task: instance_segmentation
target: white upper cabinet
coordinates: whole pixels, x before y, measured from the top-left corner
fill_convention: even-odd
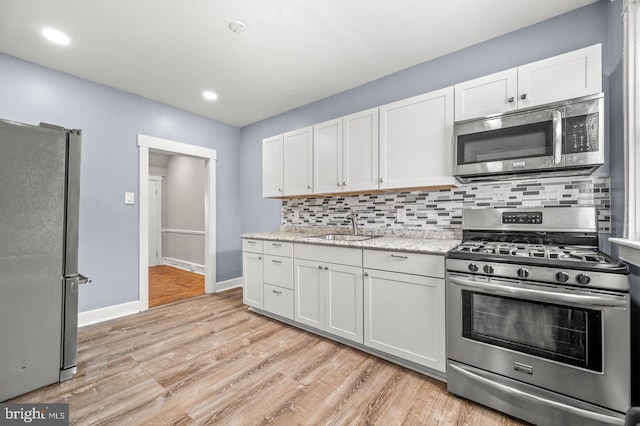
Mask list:
[[[283,188],[283,135],[277,135],[263,140],[263,197],[281,197],[284,195]]]
[[[342,183],[343,191],[348,192],[378,189],[378,144],[379,140],[378,107],[368,110],[343,117],[343,145],[342,164],[343,176]]]
[[[319,194],[340,192],[342,188],[343,175],[342,170],[342,150],[343,146],[342,133],[342,118],[339,118],[319,124],[314,126],[314,193]]]
[[[285,133],[283,136],[283,188],[284,196],[291,196],[312,194],[313,168],[313,128],[310,126],[305,128]]]
[[[455,85],[455,120],[460,121],[513,110],[536,106],[602,92],[602,72],[601,45],[598,44],[501,72],[482,77]]]
[[[365,190],[378,189],[378,108],[368,110],[325,122],[314,126],[314,194],[361,191]]]
[[[448,187],[457,185],[452,174],[453,160],[453,86],[389,104],[380,107],[380,128],[379,189],[439,186]]]
[[[459,121],[471,118],[480,117],[492,114],[508,112],[517,108],[517,68],[493,74],[455,85],[455,120]]]
[[[598,93],[602,91],[602,74],[601,45],[599,44],[522,66],[518,68],[518,108],[530,107]]]

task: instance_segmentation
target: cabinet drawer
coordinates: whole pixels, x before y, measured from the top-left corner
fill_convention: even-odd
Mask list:
[[[262,253],[263,249],[263,242],[262,240],[250,239],[243,239],[242,242],[242,250],[245,251],[249,252]]]
[[[331,246],[327,246],[304,244],[296,244],[294,250],[296,259],[302,259],[311,260],[319,262],[323,262],[362,267],[362,249],[356,248]]]
[[[281,316],[290,319],[294,319],[294,307],[293,290],[283,288],[267,284],[264,284],[264,310]]]
[[[292,257],[293,255],[293,243],[288,242],[272,241],[263,241],[263,248],[264,254]]]
[[[279,256],[265,255],[264,258],[263,275],[264,283],[288,288],[289,289],[293,289],[293,259],[290,257],[283,257]]]
[[[428,276],[440,278],[444,278],[444,256],[436,255],[411,253],[390,251],[364,250],[364,267],[366,268],[418,275]]]

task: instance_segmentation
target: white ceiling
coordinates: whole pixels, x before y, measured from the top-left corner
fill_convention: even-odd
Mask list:
[[[0,52],[113,87],[226,123],[241,127],[377,79],[386,75],[589,4],[596,0],[249,0],[0,0]],[[39,33],[46,25],[66,32],[73,42],[66,47],[50,44]],[[239,19],[247,25],[246,33],[236,34],[229,30],[229,23]],[[215,91],[220,97],[216,102],[205,101],[200,94],[206,89]]]

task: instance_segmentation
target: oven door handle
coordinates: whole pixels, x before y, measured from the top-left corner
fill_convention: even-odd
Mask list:
[[[458,373],[468,378],[482,383],[491,388],[498,389],[511,395],[517,395],[533,403],[551,406],[559,410],[567,412],[605,424],[624,425],[624,420],[604,414],[586,410],[555,401],[536,395],[532,394],[505,384],[498,383],[477,373],[470,371],[470,368],[465,368],[455,365],[449,364],[448,367],[454,370]]]
[[[494,284],[477,282],[449,276],[448,281],[454,284],[474,289],[482,290],[503,295],[519,296],[538,301],[554,303],[562,302],[589,307],[602,307],[625,308],[629,305],[625,296],[582,294],[571,294],[560,292],[547,291],[509,286],[501,284]]]

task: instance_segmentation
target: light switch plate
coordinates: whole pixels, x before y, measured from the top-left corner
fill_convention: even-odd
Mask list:
[[[125,192],[124,203],[128,205],[133,205],[135,202],[135,193],[133,192]]]

